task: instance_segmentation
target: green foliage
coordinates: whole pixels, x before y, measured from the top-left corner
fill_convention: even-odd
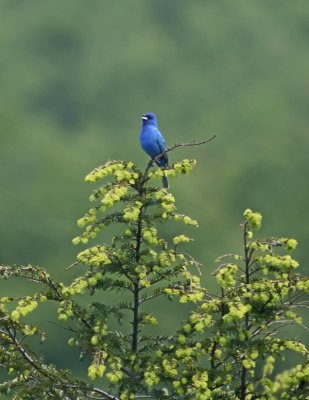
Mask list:
[[[179,331],[173,342],[161,350],[158,362],[158,368],[164,378],[170,382],[179,396],[190,395],[193,399],[306,399],[309,393],[306,387],[309,377],[309,353],[305,346],[296,338],[282,338],[278,333],[279,328],[291,324],[303,325],[302,318],[298,315],[297,310],[309,304],[301,299],[303,293],[309,291],[309,280],[296,273],[298,263],[289,256],[282,254],[282,250],[293,251],[297,243],[294,239],[282,239],[271,238],[264,240],[253,240],[253,232],[261,227],[262,215],[247,209],[244,214],[246,220],[243,225],[244,255],[229,254],[219,258],[219,262],[231,258],[233,262],[223,262],[215,272],[217,282],[221,289],[220,295],[210,293],[205,288],[204,299]],[[298,353],[302,356],[304,361],[292,369],[274,376],[273,371],[275,362],[281,362],[289,355],[288,350]],[[169,359],[168,366],[162,364],[161,359]]]
[[[100,183],[89,198],[94,204],[77,224],[84,231],[72,240],[74,244],[84,244],[96,240],[94,244],[80,251],[74,264],[83,270],[71,283],[65,284],[54,279],[42,268],[32,266],[2,265],[0,272],[4,278],[14,277],[36,282],[40,288],[34,295],[21,297],[4,297],[1,301],[0,341],[1,345],[0,365],[6,372],[5,382],[0,385],[0,392],[6,394],[12,392],[14,399],[38,399],[55,398],[78,399],[137,399],[144,396],[156,399],[216,399],[249,400],[308,399],[308,350],[297,338],[279,335],[280,328],[290,324],[304,326],[298,310],[309,305],[301,298],[309,289],[309,280],[297,273],[298,263],[288,253],[296,248],[297,240],[285,238],[256,239],[253,234],[261,227],[262,215],[248,209],[244,212],[243,235],[243,255],[229,254],[219,258],[220,265],[214,274],[219,287],[218,293],[212,293],[201,285],[201,266],[184,248],[193,240],[179,231],[171,238],[164,237],[164,227],[175,220],[196,228],[198,222],[185,215],[177,212],[174,195],[153,185],[153,180],[164,174],[170,177],[188,173],[195,165],[195,160],[183,160],[165,170],[151,169],[152,161],[143,172],[132,161],[110,161],[92,171],[86,178],[87,183]],[[78,348],[90,381],[96,381],[94,385],[75,377],[69,372],[46,363],[43,356],[33,351],[27,338],[34,335],[45,341],[45,335],[38,327],[29,323],[28,316],[45,301],[57,302],[58,306],[58,320],[71,334],[67,344]],[[153,310],[158,297],[189,304],[190,314],[184,322],[179,321],[172,336],[157,335],[154,327],[161,324]],[[273,373],[274,365],[288,356],[290,352],[298,353],[302,360],[291,369],[284,369],[278,374]],[[114,225],[117,232],[109,242],[103,239],[105,230]],[[105,303],[104,294],[107,290],[113,292],[112,304]],[[90,294],[96,294],[95,300],[87,304],[82,300]]]

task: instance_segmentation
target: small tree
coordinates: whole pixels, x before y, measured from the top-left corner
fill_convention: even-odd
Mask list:
[[[73,240],[74,244],[87,244],[90,240],[98,243],[81,251],[74,264],[82,264],[83,272],[68,285],[56,281],[44,269],[27,265],[1,266],[1,276],[24,278],[38,283],[40,290],[32,296],[2,298],[0,308],[1,318],[0,337],[1,343],[0,366],[9,373],[0,387],[2,393],[13,393],[14,399],[135,399],[142,398],[165,399],[291,399],[305,399],[308,395],[308,350],[299,340],[278,337],[278,328],[291,323],[302,325],[301,319],[296,313],[297,308],[308,306],[301,297],[309,288],[309,282],[294,271],[299,264],[282,250],[293,251],[297,244],[294,239],[279,239],[253,240],[253,232],[260,228],[261,215],[246,209],[243,227],[244,255],[229,255],[233,261],[222,264],[214,273],[220,288],[219,294],[212,294],[200,284],[200,264],[181,247],[192,240],[179,231],[173,238],[163,237],[161,225],[175,220],[194,227],[198,224],[190,217],[177,212],[173,195],[164,189],[151,185],[152,180],[165,174],[172,177],[190,172],[195,164],[195,160],[182,160],[167,170],[151,170],[151,162],[143,172],[131,161],[111,161],[95,169],[86,177],[86,181],[95,183],[111,176],[111,180],[95,189],[89,199],[95,204],[77,223],[85,231]],[[74,377],[71,373],[46,363],[43,356],[34,352],[27,343],[27,336],[39,335],[44,340],[44,333],[37,327],[26,322],[26,317],[44,301],[56,301],[58,305],[58,319],[73,333],[67,344],[79,347],[82,359],[86,357],[88,376],[96,385]],[[187,320],[176,327],[174,335],[166,336],[145,333],[145,328],[158,324],[156,316],[144,310],[145,303],[155,304],[159,296],[171,301],[175,297],[182,303],[192,303],[191,312]],[[305,361],[278,375],[273,376],[273,368],[277,359],[283,356],[287,349],[301,354]],[[101,243],[100,234],[111,224],[120,228],[110,243]],[[84,307],[83,296],[100,292],[99,300]],[[104,300],[106,290],[115,293],[113,304],[107,305]],[[117,329],[111,328],[117,322]]]

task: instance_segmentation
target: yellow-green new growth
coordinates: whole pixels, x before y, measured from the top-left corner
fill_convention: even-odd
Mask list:
[[[81,252],[77,255],[77,260],[82,263],[86,265],[90,265],[94,267],[97,267],[110,264],[111,262],[110,256],[108,254],[105,246],[102,246],[98,245],[89,248]]]
[[[144,228],[142,232],[142,235],[144,242],[150,245],[157,245],[159,241],[158,237],[158,233],[156,228],[154,227],[146,227],[148,228]]]
[[[118,182],[126,181],[130,183],[134,182],[138,177],[138,173],[127,171],[135,167],[132,162],[115,161],[109,161],[103,165],[96,168],[92,171],[86,176],[85,181],[92,183],[101,180],[110,175],[114,175]]]
[[[294,251],[296,248],[298,244],[297,240],[293,239],[285,239],[284,241],[283,239],[283,244],[286,250],[289,251]]]
[[[137,221],[140,213],[141,208],[143,204],[139,201],[135,201],[134,204],[132,204],[125,208],[123,214],[124,221],[129,222],[133,222]]]
[[[22,317],[24,317],[34,311],[38,306],[38,302],[31,297],[27,296],[19,301],[17,306],[16,309],[11,312],[11,317],[13,321],[17,321]]]
[[[246,209],[243,214],[249,224],[252,231],[255,231],[260,229],[262,221],[262,216],[260,213],[256,212],[254,212],[250,209]]]
[[[173,238],[173,241],[174,245],[177,245],[181,243],[188,243],[194,239],[192,239],[190,238],[185,235],[178,235]]]
[[[106,366],[102,364],[91,364],[88,368],[88,376],[91,380],[95,380],[97,378],[102,378],[106,369]]]
[[[148,173],[148,177],[151,179],[155,178],[159,178],[163,176],[163,173],[166,177],[170,178],[174,178],[178,175],[182,174],[186,174],[190,172],[195,166],[196,164],[196,160],[190,160],[186,159],[182,161],[174,164],[167,169],[163,170],[159,168],[154,171],[152,171]]]
[[[234,287],[236,283],[236,275],[238,270],[238,266],[235,264],[229,264],[224,267],[220,269],[216,275],[216,279],[218,284],[223,288],[225,289],[230,287]]]

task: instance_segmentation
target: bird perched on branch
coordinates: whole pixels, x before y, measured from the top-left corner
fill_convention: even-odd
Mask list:
[[[167,148],[164,138],[159,130],[155,113],[149,112],[142,115],[142,127],[140,133],[140,143],[142,148],[156,163],[160,168],[164,168],[168,166],[168,157],[166,152]],[[167,188],[169,187],[167,178],[164,175],[162,178],[163,188]]]

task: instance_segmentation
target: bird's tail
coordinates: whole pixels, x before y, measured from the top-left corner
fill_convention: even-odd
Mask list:
[[[169,185],[167,177],[164,175],[163,174],[162,180],[162,184],[164,189],[168,189],[169,187]]]

